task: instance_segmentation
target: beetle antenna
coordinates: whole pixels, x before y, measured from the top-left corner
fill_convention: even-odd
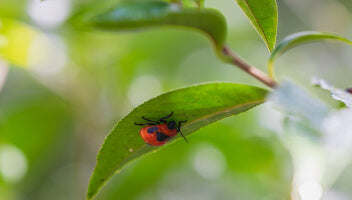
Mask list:
[[[151,120],[147,118],[146,119],[143,115],[142,118],[143,119],[147,121],[152,122],[156,124],[161,124],[157,121]]]
[[[160,122],[167,123],[165,120],[165,119],[170,118],[173,114],[173,112],[172,112],[167,116],[163,117],[159,119]]]
[[[185,140],[188,144],[189,142],[186,138],[182,133],[180,129],[179,131],[181,135]]]
[[[133,124],[141,126],[150,125],[158,125],[154,123],[149,123],[141,124],[135,123]]]

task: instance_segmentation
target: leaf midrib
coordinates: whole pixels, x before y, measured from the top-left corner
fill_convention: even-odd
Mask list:
[[[244,1],[247,5],[249,9],[249,10],[257,23],[261,31],[264,36],[264,39],[268,46],[269,51],[271,52],[272,50],[271,45],[270,45],[267,37],[264,31],[264,30],[258,20],[255,16],[253,11],[250,6],[247,0],[244,0]]]

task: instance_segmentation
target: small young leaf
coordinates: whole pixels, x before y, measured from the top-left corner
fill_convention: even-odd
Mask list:
[[[341,89],[336,88],[324,80],[323,79],[313,78],[312,80],[312,84],[320,87],[325,90],[326,90],[330,91],[333,98],[344,103],[348,108],[352,110],[352,94],[351,94],[348,92]]]
[[[268,67],[269,75],[274,78],[274,62],[277,57],[287,51],[297,46],[313,42],[316,42],[322,40],[326,40],[328,39],[341,41],[349,44],[352,45],[351,41],[339,35],[331,33],[323,32],[311,31],[308,31],[304,32],[299,32],[288,36],[284,38],[281,42],[275,49],[272,53],[268,61]]]
[[[219,50],[224,42],[226,37],[226,22],[224,16],[219,12],[213,9],[181,8],[179,5],[160,1],[155,2],[130,2],[121,4],[109,11],[97,16],[90,18],[89,22],[95,27],[106,30],[113,31],[135,30],[136,29],[161,26],[175,26],[186,27],[202,31],[204,33],[212,40],[216,48]]]
[[[166,93],[148,101],[136,108],[117,124],[107,137],[97,157],[97,164],[90,181],[87,195],[89,199],[93,197],[98,192],[100,187],[114,174],[118,172],[124,166],[133,160],[150,152],[155,152],[158,148],[147,145],[142,139],[139,134],[140,126],[133,125],[136,123],[145,123],[141,116],[156,120],[173,112],[172,120],[179,121],[188,120],[181,128],[184,135],[188,135],[203,127],[216,121],[245,111],[264,102],[267,91],[253,86],[231,83],[218,82],[216,83],[208,83],[184,88]],[[174,139],[167,143],[181,139],[179,135]]]
[[[276,0],[236,0],[238,4],[249,19],[256,30],[260,35],[263,39],[267,46],[270,52],[275,48],[277,30],[278,18],[278,12]]]

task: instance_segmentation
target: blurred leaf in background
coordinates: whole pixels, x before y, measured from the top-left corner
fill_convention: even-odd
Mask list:
[[[70,107],[66,101],[44,87],[30,76],[27,72],[20,69],[12,69],[7,77],[7,81],[0,95],[0,167],[1,187],[9,188],[9,195],[8,199],[15,199],[27,196],[36,198],[38,189],[42,186],[42,182],[52,171],[61,162],[69,159],[68,152],[70,145],[73,131],[72,120],[72,113]]]

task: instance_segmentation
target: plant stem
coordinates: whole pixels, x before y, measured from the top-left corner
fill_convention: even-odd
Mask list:
[[[229,57],[230,59],[230,63],[238,67],[250,75],[263,83],[268,86],[272,88],[275,88],[278,84],[273,80],[266,74],[257,68],[256,68],[252,66],[247,63],[233,52],[229,47],[225,46],[223,46],[223,53],[224,55]]]

